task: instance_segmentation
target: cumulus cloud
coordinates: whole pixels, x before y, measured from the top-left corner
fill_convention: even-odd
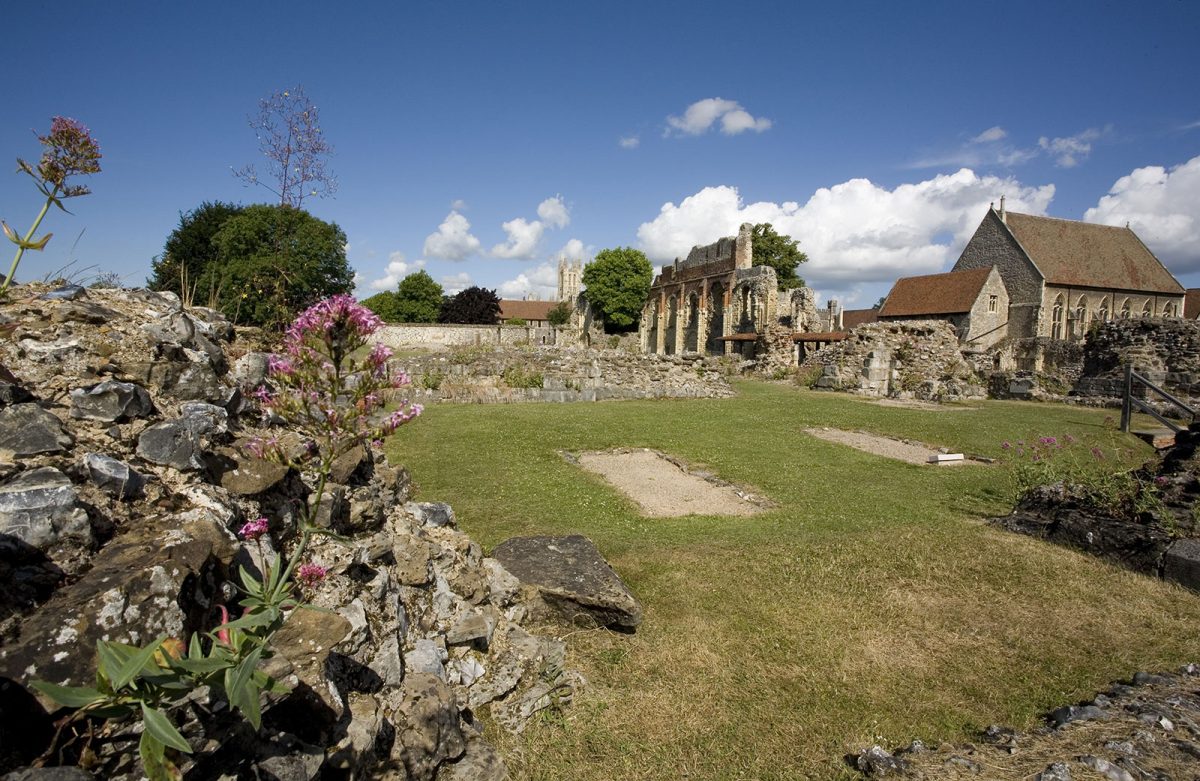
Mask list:
[[[467,205],[464,199],[456,199],[451,202],[451,208],[452,210],[461,212],[467,209]]]
[[[454,295],[469,287],[473,284],[471,276],[466,271],[451,275],[445,275],[440,278],[440,283],[447,295]]]
[[[562,228],[569,224],[570,220],[569,212],[561,195],[557,195],[543,201],[538,207],[537,212],[540,219],[546,224],[554,228]]]
[[[1007,132],[1002,128],[998,126],[993,126],[971,139],[971,142],[976,144],[997,142],[1007,137]]]
[[[1118,179],[1096,206],[1087,210],[1083,216],[1086,221],[1122,226],[1127,223],[1157,256],[1176,274],[1200,271],[1200,155],[1182,164],[1169,169],[1159,166],[1149,166],[1138,169]]]
[[[502,298],[510,299],[553,300],[557,297],[557,265],[549,263],[543,263],[531,271],[521,273],[514,279],[501,283],[497,289],[498,295]]]
[[[563,259],[571,261],[579,260],[586,261],[590,260],[592,256],[591,248],[585,246],[582,241],[572,237],[554,256],[558,259]]]
[[[460,261],[478,252],[481,246],[479,239],[470,233],[470,222],[456,210],[452,210],[439,226],[437,231],[425,238],[423,254],[429,257],[447,260]]]
[[[405,256],[402,252],[396,251],[389,254],[389,261],[385,269],[383,276],[370,282],[369,287],[373,290],[391,290],[396,288],[400,280],[406,276],[424,267],[426,263],[424,260],[417,260],[410,263],[405,260]]]
[[[633,149],[638,147],[640,143],[640,139],[638,135],[633,135],[629,136],[623,136],[618,139],[618,145],[624,149]]]
[[[502,228],[507,235],[506,243],[494,245],[490,253],[497,257],[511,259],[528,259],[533,257],[536,252],[537,245],[545,230],[543,223],[537,220],[528,221],[523,218],[516,218],[502,224]]]
[[[1042,215],[1053,197],[1055,186],[1028,187],[1010,177],[980,176],[966,168],[956,172],[888,190],[865,179],[854,179],[816,192],[802,205],[795,201],[743,203],[736,187],[707,187],[677,203],[665,203],[657,217],[638,228],[639,245],[656,263],[686,256],[692,246],[705,244],[736,233],[740,224],[770,222],[778,232],[797,238],[810,259],[799,272],[811,285],[845,292],[865,283],[889,283],[900,277],[944,271],[955,259],[980,222],[991,202],[1006,194],[1008,209]]]
[[[720,122],[721,132],[726,135],[735,135],[750,130],[760,133],[770,128],[773,124],[770,119],[752,116],[737,102],[717,97],[700,100],[688,106],[682,116],[668,116],[667,123],[668,127],[664,135],[699,135],[708,131],[715,123]]]
[[[1067,168],[1075,167],[1090,154],[1093,142],[1101,137],[1105,131],[1094,128],[1090,128],[1072,136],[1051,138],[1043,136],[1038,139],[1038,147],[1055,158],[1055,164],[1060,167]]]

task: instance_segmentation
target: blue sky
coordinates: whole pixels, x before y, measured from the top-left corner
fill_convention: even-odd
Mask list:
[[[991,201],[1005,195],[1012,210],[1131,225],[1188,287],[1200,284],[1200,4],[1188,2],[825,3],[409,3],[113,3],[25,1],[7,9],[0,155],[33,159],[52,115],[72,116],[88,125],[104,150],[103,172],[91,178],[92,195],[69,202],[73,215],[51,213],[44,227],[55,234],[45,253],[27,255],[18,278],[38,279],[74,260],[141,284],[181,213],[205,201],[270,202],[270,192],[245,188],[229,171],[259,158],[247,118],[270,92],[301,84],[318,107],[340,185],[336,198],[306,201],[306,209],[343,227],[364,296],[421,266],[450,287],[479,283],[509,296],[552,293],[554,261],[615,246],[640,246],[659,264],[733,231],[741,221],[770,221],[799,240],[812,259],[800,272],[824,296],[867,307],[898,277],[947,270]],[[23,230],[39,208],[36,191],[23,175],[0,173],[0,218]]]

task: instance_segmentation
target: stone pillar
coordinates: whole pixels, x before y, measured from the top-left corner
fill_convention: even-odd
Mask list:
[[[740,227],[739,232],[735,240],[735,269],[748,269],[752,267],[752,236],[753,226],[749,223],[743,223]]]
[[[666,298],[665,289],[660,294],[660,301],[658,309],[658,325],[656,342],[655,353],[662,355],[665,351],[665,335],[666,319],[667,315],[666,310]]]

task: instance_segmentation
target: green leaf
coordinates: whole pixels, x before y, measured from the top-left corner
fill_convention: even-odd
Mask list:
[[[225,674],[225,689],[231,705],[239,709],[256,730],[262,725],[259,704],[259,689],[252,679],[262,654],[262,648],[259,647],[250,652],[236,668],[228,669]]]
[[[255,670],[252,676],[252,682],[261,689],[274,694],[287,694],[291,692],[291,688],[265,673],[260,670]]]
[[[165,634],[146,647],[139,649],[133,649],[133,651],[119,668],[115,676],[110,679],[114,688],[120,689],[129,684],[144,669],[151,664],[156,670],[158,665],[153,665],[153,656],[166,638]]]
[[[104,641],[97,641],[98,673],[108,685],[113,686],[112,682],[116,677],[126,658],[119,650],[118,644]]]
[[[253,596],[261,597],[263,593],[263,586],[259,580],[252,575],[248,569],[244,567],[239,567],[239,577],[246,592]]]
[[[233,621],[220,625],[213,630],[214,632],[223,630],[236,629],[245,629],[268,625],[278,618],[279,611],[274,608],[268,608],[260,612],[255,612],[249,613]]]
[[[170,760],[166,758],[163,744],[148,732],[144,731],[139,744],[139,751],[146,776],[151,781],[178,781],[181,777],[180,771]]]
[[[172,665],[188,672],[200,675],[208,674],[222,670],[230,666],[229,659],[217,656],[210,657],[187,658],[172,660]]]
[[[39,680],[30,681],[30,686],[66,707],[79,708],[104,700],[107,696],[94,688],[62,686]]]
[[[161,743],[184,753],[193,753],[190,746],[165,714],[159,710],[142,703],[141,707],[146,732],[150,734]]]

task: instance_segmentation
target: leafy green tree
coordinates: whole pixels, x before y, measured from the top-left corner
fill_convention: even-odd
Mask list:
[[[592,307],[602,317],[607,331],[629,331],[636,325],[652,283],[653,269],[645,254],[633,248],[622,247],[600,251],[583,270],[582,281],[585,287],[584,295]]]
[[[245,210],[243,206],[217,201],[204,203],[189,212],[180,212],[178,225],[167,238],[162,255],[152,261],[152,273],[146,282],[150,290],[177,292],[190,304],[198,293],[202,302],[212,306],[218,293],[216,289],[199,289],[198,284],[201,277],[213,284],[219,281],[219,274],[205,274],[218,262],[218,253],[213,238],[229,218],[239,215]]]
[[[568,324],[573,313],[573,308],[566,302],[564,301],[559,303],[548,311],[547,318],[550,325],[556,327],[561,327]]]
[[[439,284],[423,269],[406,276],[400,281],[396,293],[397,322],[410,323],[433,323],[438,321],[444,295],[443,287]]]
[[[465,289],[444,301],[439,314],[438,322],[453,324],[497,324],[500,312],[500,303],[495,291],[474,286]]]
[[[808,260],[807,255],[798,249],[798,242],[789,236],[778,234],[770,223],[754,224],[752,235],[752,265],[768,265],[776,270],[779,289],[784,290],[805,286],[804,280],[796,274],[797,267]]]
[[[220,309],[235,322],[275,327],[291,319],[292,315],[321,299],[336,294],[349,292],[353,286],[353,274],[345,255],[346,234],[335,224],[325,222],[301,210],[285,206],[253,205],[226,221],[212,240],[218,251],[218,262],[209,272],[219,275]]]
[[[386,322],[393,323],[400,322],[397,301],[397,295],[395,291],[383,291],[359,302]]]

